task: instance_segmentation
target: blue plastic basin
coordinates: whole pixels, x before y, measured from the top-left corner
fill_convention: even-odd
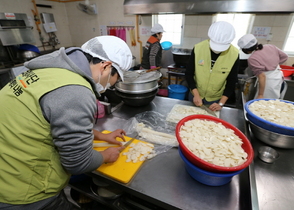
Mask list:
[[[277,124],[266,120],[256,115],[252,112],[251,112],[249,108],[250,104],[251,104],[256,101],[263,100],[267,101],[272,100],[277,100],[275,99],[256,99],[248,101],[245,105],[246,115],[249,121],[258,126],[266,130],[277,133],[281,134],[294,136],[294,128]],[[286,103],[294,104],[294,102],[283,100],[279,100]]]
[[[188,88],[182,85],[173,84],[168,86],[168,96],[169,98],[173,98],[177,99],[184,100],[187,92],[188,90]]]
[[[172,45],[172,42],[168,41],[165,41],[161,43],[162,48],[163,50],[167,50],[171,49]]]
[[[178,148],[180,156],[184,162],[185,163],[185,167],[190,176],[194,179],[203,184],[211,186],[219,186],[224,185],[230,182],[233,177],[234,176],[241,173],[241,172],[245,170],[245,169],[240,170],[232,173],[215,173],[206,171],[197,167],[190,162],[183,154],[180,148]]]

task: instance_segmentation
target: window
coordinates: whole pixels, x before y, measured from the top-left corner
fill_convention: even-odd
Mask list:
[[[154,15],[152,16],[153,20],[152,19],[153,25],[157,23],[161,24],[163,27],[165,31],[164,33],[161,41],[169,41],[173,43],[173,45],[181,45],[182,36],[183,20],[184,19],[182,14],[166,14],[162,15]]]
[[[250,33],[251,30],[254,17],[252,14],[218,14],[213,18],[215,18],[215,22],[220,21],[226,21],[230,23],[234,26],[236,34],[236,36],[232,43],[235,47],[239,48],[237,44],[238,40],[244,35],[248,33]]]
[[[287,53],[291,55],[293,55],[294,53],[294,15],[292,18],[292,25],[289,29],[286,41],[284,47],[283,51],[284,50]]]

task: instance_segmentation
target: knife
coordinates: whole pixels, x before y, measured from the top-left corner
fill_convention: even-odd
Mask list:
[[[199,107],[207,112],[211,115],[216,117],[218,116],[214,113],[216,112],[214,112],[207,107],[203,104],[200,106]]]
[[[109,143],[105,142],[102,142],[98,143],[93,143],[93,147],[95,148],[104,147],[119,147],[119,145],[117,144]],[[137,137],[135,137],[126,142],[121,142],[124,147],[127,147],[130,143],[131,145],[131,141],[132,141]]]
[[[123,145],[124,147],[120,152],[120,153],[124,150],[135,140],[137,136],[131,139]]]

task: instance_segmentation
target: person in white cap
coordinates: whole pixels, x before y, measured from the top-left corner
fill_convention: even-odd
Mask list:
[[[52,209],[56,210],[77,209],[66,198],[63,189],[67,184],[71,175],[81,174],[95,170],[102,164],[116,161],[123,146],[115,137],[124,138],[125,130],[118,129],[109,134],[104,134],[94,129],[94,117],[97,112],[97,106],[96,99],[109,85],[113,85],[119,77],[123,80],[123,72],[130,68],[132,60],[132,54],[126,43],[119,38],[112,36],[99,36],[88,41],[80,48],[63,48],[50,54],[40,56],[24,64],[29,70],[19,75],[4,87],[0,92],[1,107],[0,112],[0,203],[0,209],[38,209],[47,210]],[[93,139],[99,139],[119,145],[119,147],[113,147],[100,152],[93,149]]]
[[[141,65],[141,69],[153,69],[157,67],[160,67],[161,63],[162,53],[162,48],[160,44],[160,40],[162,39],[162,33],[165,32],[161,24],[155,24],[151,29],[151,35],[147,41],[145,47],[144,45],[143,54]]]
[[[280,66],[279,65],[283,63],[288,59],[288,55],[274,45],[268,44],[265,45],[259,44],[256,38],[253,34],[247,34],[238,39],[238,45],[242,50],[246,54],[251,54],[247,61],[248,61],[248,66],[252,71],[253,75],[255,75],[258,79],[258,87],[254,98],[272,98],[276,99],[283,98],[283,94],[280,93],[284,92],[283,89],[283,74],[280,70]]]
[[[235,37],[235,32],[234,27],[229,23],[222,20],[211,25],[208,32],[209,39],[203,41],[195,45],[193,49],[188,63],[186,69],[186,80],[191,91],[189,98],[196,106],[206,105],[213,111],[220,110],[227,101],[230,96],[234,93],[237,80],[237,76],[239,67],[239,54],[238,49],[231,44]]]

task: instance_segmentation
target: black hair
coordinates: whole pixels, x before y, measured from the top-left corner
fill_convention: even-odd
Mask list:
[[[242,51],[246,54],[250,53],[256,50],[262,50],[263,49],[263,45],[261,44],[256,43],[255,45],[251,47],[246,49],[242,49]]]
[[[89,63],[97,64],[101,62],[105,62],[99,58],[91,56],[89,53],[83,52]],[[111,72],[111,76],[114,76],[117,72],[118,76],[119,76],[118,72],[116,68],[112,66]]]
[[[157,33],[152,35],[152,36],[157,38],[157,35],[163,33],[161,32]]]

